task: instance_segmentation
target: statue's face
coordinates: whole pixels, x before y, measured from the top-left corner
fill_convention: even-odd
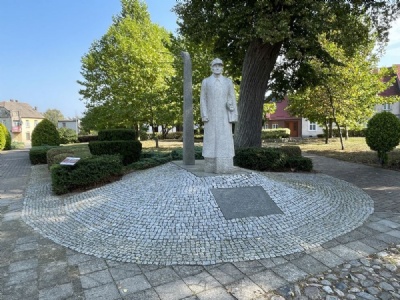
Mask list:
[[[220,75],[223,71],[223,65],[221,64],[214,64],[211,68],[212,72],[217,75]]]

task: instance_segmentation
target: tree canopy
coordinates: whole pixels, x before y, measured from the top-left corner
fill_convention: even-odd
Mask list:
[[[321,41],[326,51],[340,62],[340,65],[325,65],[317,60],[310,60],[310,64],[320,79],[316,86],[302,88],[289,95],[289,103],[288,110],[292,115],[301,116],[310,120],[310,121],[325,125],[327,134],[330,123],[336,123],[340,132],[342,127],[349,128],[364,127],[369,118],[374,114],[374,109],[377,104],[398,101],[396,97],[392,99],[378,95],[388,88],[393,82],[395,78],[386,82],[381,79],[391,74],[387,68],[377,69],[377,58],[373,53],[374,42],[369,45],[358,47],[356,52],[351,56],[347,56],[343,49],[321,37]]]
[[[121,127],[132,128],[144,123],[155,126],[166,120],[170,120],[174,118],[167,115],[171,104],[166,92],[168,88],[165,79],[173,76],[174,72],[172,65],[172,56],[166,47],[169,42],[169,33],[163,28],[151,22],[147,7],[141,0],[121,0],[122,9],[120,14],[113,19],[113,23],[101,39],[93,42],[88,53],[83,56],[82,61],[81,73],[83,77],[83,81],[78,81],[83,87],[80,91],[87,108],[86,116],[89,119],[83,122],[94,126],[96,130],[113,127]]]
[[[287,0],[282,1],[246,0],[226,1],[178,0],[175,10],[179,17],[180,33],[185,37],[195,42],[208,41],[213,42],[214,52],[227,62],[226,66],[229,72],[240,78],[239,120],[235,133],[235,147],[259,146],[261,142],[262,109],[266,91],[272,89],[274,93],[279,94],[313,84],[319,79],[309,60],[316,59],[325,64],[338,64],[337,60],[326,51],[320,41],[320,35],[325,34],[327,40],[335,43],[349,55],[353,54],[357,46],[369,44],[372,31],[380,43],[386,43],[391,20],[398,16],[399,1],[341,0],[330,0],[326,1],[308,0],[303,1]]]
[[[50,121],[57,127],[58,127],[58,121],[64,119],[64,116],[60,110],[56,109],[47,109],[43,114],[44,117]]]

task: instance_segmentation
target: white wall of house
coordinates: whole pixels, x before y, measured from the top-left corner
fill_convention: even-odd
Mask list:
[[[312,137],[317,137],[318,134],[323,134],[323,128],[318,125],[317,123],[313,123],[308,120],[304,118],[302,120],[302,136],[303,138]]]
[[[78,135],[79,131],[80,125],[80,120],[78,119],[73,119],[71,120],[62,120],[58,121],[58,128],[68,128],[74,130]]]
[[[395,102],[397,103],[389,104],[384,104],[376,105],[375,107],[375,111],[378,113],[383,111],[387,111],[391,112],[397,116],[400,117],[400,102]]]

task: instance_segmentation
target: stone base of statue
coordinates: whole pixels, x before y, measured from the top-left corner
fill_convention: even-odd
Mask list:
[[[223,174],[227,174],[231,173],[235,170],[233,164],[233,158],[223,158],[217,157],[219,158],[204,158],[204,172],[209,173]]]

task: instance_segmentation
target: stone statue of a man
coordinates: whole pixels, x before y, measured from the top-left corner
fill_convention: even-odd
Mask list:
[[[204,124],[203,157],[205,158],[205,172],[220,173],[230,173],[233,169],[234,145],[232,131],[232,123],[237,122],[238,117],[236,100],[234,88],[232,81],[222,75],[223,69],[223,63],[221,59],[217,58],[211,62],[212,75],[202,81],[200,101],[200,107],[202,120]]]

